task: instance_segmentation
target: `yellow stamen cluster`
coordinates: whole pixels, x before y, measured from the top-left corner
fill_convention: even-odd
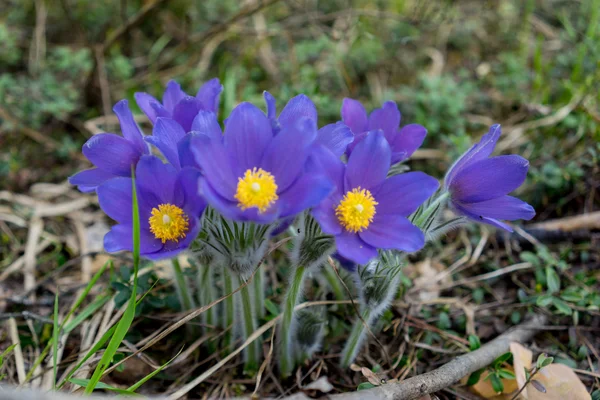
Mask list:
[[[258,208],[260,213],[264,212],[278,199],[277,190],[278,187],[272,174],[260,168],[253,168],[252,170],[248,169],[245,173],[243,178],[238,178],[237,190],[234,197],[238,200],[238,206],[243,210],[254,207]]]
[[[340,223],[346,230],[354,233],[359,232],[367,228],[373,220],[376,210],[376,205],[378,205],[369,190],[358,187],[346,193],[344,197],[336,208],[335,213]]]
[[[181,239],[185,238],[186,234],[189,229],[189,219],[182,209],[172,204],[161,204],[157,208],[153,208],[149,219],[150,231],[154,234],[155,238],[160,239],[164,243],[167,241],[173,241],[177,242]]]

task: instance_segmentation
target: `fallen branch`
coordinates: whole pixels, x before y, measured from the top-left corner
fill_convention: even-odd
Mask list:
[[[497,357],[509,351],[510,342],[526,342],[534,336],[546,322],[546,316],[537,314],[533,319],[520,325],[513,329],[506,332],[477,350],[458,357],[437,369],[405,380],[400,382],[390,383],[375,388],[349,393],[344,393],[330,396],[331,399],[344,400],[409,400],[416,399],[426,394],[430,394],[451,386],[464,377],[491,364]]]

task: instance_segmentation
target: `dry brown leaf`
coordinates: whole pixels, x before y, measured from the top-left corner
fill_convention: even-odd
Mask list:
[[[523,387],[527,379],[525,372],[525,368],[529,370],[531,368],[532,360],[533,355],[531,351],[520,344],[521,343],[513,342],[510,345],[510,351],[513,356],[513,362],[514,370],[516,377],[516,381],[519,388]],[[525,388],[520,396],[526,398],[526,394],[527,388]]]
[[[488,370],[481,375],[480,380],[474,385],[470,387],[471,390],[480,396],[487,399],[498,400],[509,400],[512,396],[515,391],[518,390],[517,383],[515,379],[501,379],[504,386],[504,390],[501,394],[497,393],[493,388],[490,379],[485,379],[489,374]],[[506,369],[512,372],[514,372],[511,366],[506,368]]]
[[[527,393],[526,398],[529,400],[588,400],[592,398],[577,375],[570,367],[562,364],[552,364],[542,369],[532,378],[542,384],[546,391],[546,393],[541,392],[530,384],[526,387]]]
[[[376,386],[378,386],[382,383],[380,379],[374,372],[369,369],[365,367],[361,367],[361,372],[366,379],[372,384]]]

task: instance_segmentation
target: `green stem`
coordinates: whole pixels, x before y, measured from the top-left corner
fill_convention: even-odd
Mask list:
[[[255,314],[253,311],[253,303],[250,291],[250,284],[243,287],[240,292],[242,309],[244,334],[242,339],[245,341],[254,333],[257,328]],[[250,373],[258,371],[261,344],[260,340],[255,340],[246,347],[245,352],[245,372]],[[240,276],[239,281],[240,286],[244,283],[243,279]]]
[[[341,364],[343,368],[348,368],[355,359],[358,352],[361,348],[366,336],[365,331],[365,327],[363,324],[363,320],[370,328],[372,324],[370,311],[367,309],[362,312],[362,321],[359,317],[355,321],[351,333],[346,342],[342,355]]]
[[[323,269],[322,268],[325,278],[330,286],[335,298],[338,300],[343,300],[346,298],[345,293],[339,278],[338,277],[331,266],[325,265]]]
[[[173,258],[172,261],[174,280],[175,278],[175,285],[178,297],[183,310],[187,311],[195,308],[195,305],[190,293],[191,293],[186,278],[185,278],[180,264],[177,258]]]
[[[229,295],[224,301],[224,313],[222,321],[222,327],[228,331],[224,334],[223,345],[227,352],[229,352],[233,335],[233,324],[235,312],[234,299],[234,294],[230,295],[234,289],[232,273],[226,266],[222,270],[223,279],[224,295]]]
[[[265,316],[265,304],[264,306],[265,298],[265,289],[264,285],[265,275],[265,268],[259,268],[256,272],[253,280],[251,283],[253,287],[254,291],[254,308],[256,315],[257,319],[263,319]]]
[[[216,290],[214,280],[214,269],[207,265],[200,264],[197,266],[198,272],[198,298],[200,306],[205,306],[217,299]],[[202,314],[203,323],[206,327],[208,329],[214,328],[218,322],[217,307],[212,307]]]
[[[293,338],[295,330],[295,316],[294,309],[300,300],[301,290],[303,286],[306,268],[302,266],[297,266],[293,272],[293,276],[289,283],[287,294],[285,299],[284,308],[281,326],[280,351],[280,372],[283,377],[287,377],[291,375],[295,360],[293,342]]]

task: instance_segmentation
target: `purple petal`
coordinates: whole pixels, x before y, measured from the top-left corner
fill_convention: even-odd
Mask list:
[[[267,148],[261,161],[260,166],[273,175],[276,183],[278,187],[276,192],[280,193],[286,190],[298,177],[301,173],[308,156],[308,147],[312,142],[316,136],[316,129],[314,121],[304,117],[304,119],[292,125],[285,126],[277,136],[275,136]]]
[[[176,121],[172,119],[158,118],[153,129],[153,135],[146,138],[147,141],[157,147],[169,162],[170,163],[177,168],[180,168],[180,163],[178,149],[178,143],[185,137],[186,133]]]
[[[439,185],[438,181],[434,178],[422,172],[409,172],[393,176],[385,180],[376,193],[374,193],[374,197],[378,204],[376,210],[377,215],[382,215],[391,216],[395,215],[407,217],[411,214],[438,189]]]
[[[219,124],[215,113],[211,111],[200,110],[195,117],[192,123],[191,128],[192,131],[203,133],[213,138],[220,139],[222,138],[222,132],[221,128]]]
[[[268,92],[264,90],[263,95],[267,109],[267,115],[269,119],[275,119],[276,117],[276,101],[274,97]]]
[[[237,106],[232,112],[225,127],[225,132],[224,139],[225,147],[231,156],[238,164],[238,168],[235,172],[237,176],[242,176],[246,170],[258,167],[261,160],[266,149],[273,137],[271,125],[267,117],[260,109],[253,105],[245,102]]]
[[[367,263],[378,255],[377,249],[366,243],[356,234],[345,231],[340,235],[335,236],[336,247],[339,254],[343,257],[358,264],[363,265]]]
[[[182,169],[178,176],[177,185],[181,186],[184,195],[183,206],[184,211],[191,217],[200,217],[206,206],[206,202],[199,194],[199,184],[201,173],[198,169],[188,167]]]
[[[291,99],[286,105],[279,116],[279,124],[283,127],[290,126],[298,122],[300,119],[305,117],[310,119],[316,123],[317,121],[317,111],[315,106],[308,96],[301,94]]]
[[[373,222],[366,229],[359,233],[360,238],[372,246],[383,249],[394,249],[409,252],[414,252],[419,250],[424,246],[425,242],[424,234],[405,217],[400,217],[382,216],[376,214]]]
[[[482,217],[506,220],[520,220],[518,219],[529,220],[535,216],[535,211],[531,205],[517,198],[506,195],[498,198],[485,201],[474,203],[461,204],[462,209],[467,211],[471,214],[477,216],[478,221]]]
[[[201,134],[192,132],[188,134],[177,144],[179,161],[182,168],[189,167],[200,168],[200,165],[196,161],[192,148],[196,136],[205,134]]]
[[[320,204],[312,209],[312,215],[317,221],[321,227],[322,231],[327,234],[334,235],[339,235],[342,231],[342,226],[340,225],[338,217],[335,214],[335,209],[339,202],[334,202],[331,196],[320,203]]]
[[[213,78],[202,85],[199,89],[197,93],[196,97],[200,102],[205,110],[211,111],[216,114],[218,112],[220,95],[223,90],[223,87],[220,82],[218,78]]]
[[[367,113],[363,106],[359,101],[348,98],[344,98],[341,110],[341,114],[343,122],[350,128],[355,135],[367,131]]]
[[[200,167],[206,177],[210,182],[210,184],[219,195],[232,202],[237,189],[238,177],[232,164],[234,163],[221,140],[212,139],[204,134],[194,134],[191,139],[191,150],[195,157],[195,161]]]
[[[131,167],[136,164],[141,154],[133,144],[124,138],[115,134],[103,133],[92,136],[83,146],[82,152],[94,165],[115,175],[122,176],[131,176]]]
[[[409,124],[400,129],[392,138],[390,142],[390,146],[392,150],[392,164],[402,161],[410,157],[422,144],[427,134],[427,130],[422,126],[418,124]]]
[[[140,92],[134,93],[134,97],[138,106],[146,115],[153,124],[157,117],[156,109],[151,104],[156,104],[162,106],[158,100],[152,96],[146,93]]]
[[[311,171],[319,171],[326,175],[333,185],[335,190],[332,194],[334,202],[340,202],[344,193],[344,182],[345,166],[343,162],[329,150],[321,146],[317,146],[312,152],[310,156],[307,164]]]
[[[354,135],[350,129],[350,128],[341,122],[327,125],[318,130],[316,142],[323,145],[338,157],[342,156],[350,143],[354,140]]]
[[[198,101],[195,97],[187,96],[181,100],[175,107],[172,114],[172,118],[179,123],[186,133],[191,131],[192,123],[197,114],[199,110],[199,106]]]
[[[347,156],[349,157],[356,146],[359,143],[369,134],[369,131],[365,131],[361,133],[354,133],[354,139],[348,146],[346,150]]]
[[[497,220],[497,219],[485,217],[481,215],[474,214],[457,203],[453,203],[452,205],[456,212],[467,217],[476,222],[488,224],[507,231],[509,232],[513,232],[513,229],[507,224]]]
[[[102,169],[94,168],[92,169],[84,170],[68,178],[70,184],[77,185],[79,190],[83,192],[90,192],[95,190],[98,186],[106,181],[115,177],[115,175],[109,172]]]
[[[384,133],[387,140],[390,141],[396,132],[400,123],[401,115],[395,102],[391,101],[386,101],[381,108],[373,110],[370,115],[368,121],[368,129],[369,131],[381,129]]]
[[[106,182],[98,187],[97,191],[99,204],[102,210],[112,219],[122,224],[128,223],[132,223],[132,210],[133,206],[132,193],[132,180],[129,178],[125,178],[119,177]]]
[[[489,158],[471,164],[457,173],[452,182],[449,190],[454,201],[463,203],[479,202],[499,197],[511,192],[520,186],[525,179],[528,171],[529,163],[526,159],[517,155],[508,155]]]
[[[132,225],[128,224],[124,225],[113,225],[110,231],[104,236],[104,247],[106,251],[111,253],[123,250],[132,251],[133,249],[133,238]],[[161,241],[155,238],[153,234],[147,230],[140,230],[140,251],[142,255],[149,253],[153,253],[162,249],[163,245]]]
[[[345,190],[348,191],[360,187],[364,189],[368,189],[376,187],[384,181],[390,167],[391,151],[382,131],[375,131],[368,134],[354,149],[348,161],[346,169],[346,183]]]
[[[160,204],[173,203],[176,196],[175,185],[177,174],[175,169],[172,165],[163,163],[157,156],[142,156],[136,168],[136,183],[139,188],[144,191],[155,195],[159,203],[152,206],[155,207]],[[142,194],[140,193],[138,198],[142,199]]]
[[[323,175],[316,173],[305,173],[286,191],[279,196],[280,216],[283,218],[294,215],[306,209],[316,206],[324,200],[330,194],[333,189],[332,183]]]
[[[144,141],[143,135],[140,129],[136,123],[126,100],[121,100],[112,108],[119,120],[123,136],[133,144],[141,154],[149,154],[149,150],[147,145]]]
[[[175,80],[170,80],[167,85],[166,89],[163,95],[163,106],[169,113],[173,114],[174,110],[176,106],[181,100],[187,96],[185,92],[181,88],[179,84]]]
[[[485,159],[491,155],[501,134],[501,126],[498,124],[491,126],[491,127],[488,133],[481,138],[480,142],[472,146],[464,155],[459,158],[447,172],[445,180],[445,187],[448,188],[457,174],[463,169],[475,162]]]

